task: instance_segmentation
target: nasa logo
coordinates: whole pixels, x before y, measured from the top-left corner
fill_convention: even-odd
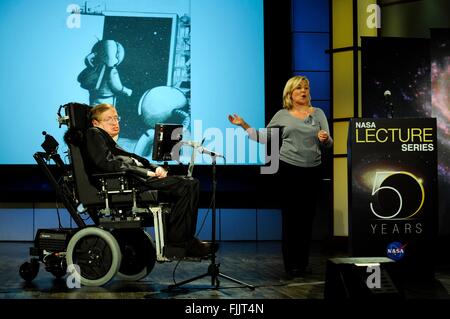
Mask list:
[[[355,127],[358,128],[376,128],[375,122],[372,122],[368,121],[366,122],[355,122]]]
[[[396,261],[402,259],[405,253],[404,248],[405,248],[407,244],[403,244],[399,242],[393,242],[387,245],[387,257]]]

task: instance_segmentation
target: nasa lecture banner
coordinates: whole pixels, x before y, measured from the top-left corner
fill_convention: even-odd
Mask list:
[[[421,274],[433,271],[432,251],[434,238],[437,231],[437,165],[436,118],[370,119],[351,119],[349,129],[349,192],[350,196],[349,233],[353,256],[386,256],[399,262],[405,271],[414,273],[420,267]]]

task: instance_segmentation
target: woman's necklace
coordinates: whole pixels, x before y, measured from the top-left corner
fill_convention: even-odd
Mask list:
[[[309,115],[311,112],[311,107],[307,107],[306,109],[295,109],[295,112],[299,113],[297,114],[305,115]]]

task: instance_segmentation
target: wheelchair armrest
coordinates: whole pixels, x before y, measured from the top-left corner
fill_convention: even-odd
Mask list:
[[[133,187],[133,183],[130,183],[130,179],[127,173],[122,171],[118,172],[100,173],[92,174],[92,177],[97,185],[99,190],[101,189],[101,192],[106,192],[110,194],[117,193],[117,192],[122,193],[127,193],[131,192]]]
[[[127,173],[122,171],[118,172],[102,173],[100,173],[92,174],[92,177],[99,178],[114,178],[123,177],[127,175]]]
[[[149,203],[150,202],[154,203],[158,201],[158,190],[148,190],[142,191],[139,186],[145,179],[139,176],[122,171],[119,172],[101,173],[92,174],[92,177],[98,180],[98,182],[102,184],[102,187],[104,187],[103,191],[113,195],[119,195],[123,193],[127,193],[131,192],[131,188],[137,189],[138,201],[143,202]]]

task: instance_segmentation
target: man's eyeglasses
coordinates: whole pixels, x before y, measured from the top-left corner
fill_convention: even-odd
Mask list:
[[[102,120],[99,120],[105,122],[109,124],[112,124],[116,122],[120,122],[121,119],[120,116],[116,116],[112,117],[109,117]]]

